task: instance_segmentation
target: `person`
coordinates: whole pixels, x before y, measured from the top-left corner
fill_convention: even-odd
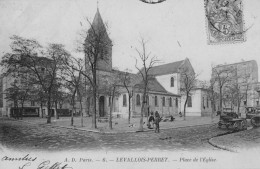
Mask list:
[[[161,120],[160,116],[157,110],[155,113],[155,118],[154,122],[155,126],[155,133],[158,132],[159,134],[159,124]]]
[[[155,121],[154,116],[152,111],[148,119],[148,128],[150,129],[154,128],[154,119]],[[151,124],[152,122],[152,126],[151,128]]]
[[[182,113],[180,111],[179,113],[179,117],[182,117]]]

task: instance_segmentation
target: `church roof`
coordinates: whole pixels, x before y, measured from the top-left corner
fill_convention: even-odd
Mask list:
[[[186,60],[182,60],[180,61],[174,62],[162,65],[152,67],[149,71],[149,74],[152,75],[156,76],[160,75],[164,75],[168,74],[177,73],[179,68],[180,68],[180,67],[184,62]]]
[[[151,77],[151,78],[148,85],[149,93],[155,93],[174,96],[180,96],[169,92],[159,83],[155,77]],[[144,84],[142,76],[139,74],[137,74],[129,73],[130,78],[130,82],[129,86],[135,87],[137,89],[142,90],[144,86]],[[113,68],[112,72],[114,73],[118,72],[122,72],[123,71],[115,70]],[[119,84],[122,85],[124,84]]]
[[[99,9],[97,9],[95,16],[91,25],[93,27],[88,31],[93,31],[93,29],[96,33],[100,33],[100,32],[104,33],[104,37],[108,39],[110,41],[111,41],[107,33],[106,28],[106,27],[100,14]]]

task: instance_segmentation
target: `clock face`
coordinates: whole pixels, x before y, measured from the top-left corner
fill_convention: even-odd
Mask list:
[[[160,3],[165,1],[167,0],[139,0],[142,2],[150,4],[155,4]]]

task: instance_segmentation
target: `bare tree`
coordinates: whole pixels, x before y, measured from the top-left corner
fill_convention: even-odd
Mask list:
[[[83,81],[83,76],[82,74],[84,70],[83,60],[81,58],[77,58],[70,55],[69,55],[64,59],[63,68],[62,74],[61,76],[64,82],[65,81],[67,83],[66,87],[68,88],[71,93],[71,103],[73,110],[72,108],[71,121],[71,127],[74,124],[73,115],[75,111],[76,95],[77,93],[79,100],[80,98],[80,102],[81,122],[81,126],[83,126],[83,120],[82,101],[82,94],[85,94],[80,92],[82,92],[82,88],[84,88],[82,83]]]
[[[141,114],[139,130],[142,131],[143,131],[143,119],[145,108],[146,103],[147,105],[147,101],[148,85],[152,78],[150,74],[149,73],[150,69],[157,63],[160,61],[155,57],[156,56],[151,57],[151,52],[147,52],[146,46],[147,42],[142,37],[140,41],[141,47],[141,49],[137,49],[136,47],[137,54],[138,52],[138,59],[137,59],[136,57],[136,62],[135,66],[139,73],[142,79],[142,90],[143,94],[142,97]],[[138,60],[139,59],[140,60],[142,65],[142,69],[138,67],[137,62],[138,64]]]
[[[119,93],[121,79],[120,78],[120,72],[118,70],[114,69],[112,74],[108,75],[102,77],[102,84],[104,84],[99,87],[99,90],[103,90],[99,92],[102,93],[110,97],[110,102],[109,119],[109,128],[112,129],[112,115],[114,104],[114,99],[120,95],[120,91]]]
[[[90,26],[89,30],[84,32],[80,37],[84,38],[84,42],[80,44],[78,50],[85,53],[85,70],[82,74],[88,81],[90,85],[88,89],[91,89],[92,97],[94,100],[93,104],[92,123],[92,128],[97,128],[96,121],[97,102],[98,90],[98,71],[100,64],[100,63],[107,64],[109,61],[109,57],[110,51],[112,47],[112,42],[109,38],[106,30],[106,26],[103,24],[99,25],[93,24],[87,19],[87,23],[88,22]]]
[[[221,68],[215,67],[213,67],[212,70],[212,75],[211,80],[214,81],[215,81],[215,87],[214,85],[215,91],[219,93],[219,108],[222,113],[223,110],[223,89],[224,89],[226,85],[228,85],[231,80],[232,82],[232,78],[234,74],[234,70],[233,68],[219,67]]]
[[[17,36],[11,36],[12,43],[11,44],[12,53],[6,53],[3,58],[1,63],[4,66],[5,74],[8,75],[11,73],[22,73],[28,75],[26,80],[32,85],[39,85],[44,92],[47,98],[48,115],[47,119],[47,123],[51,123],[51,105],[52,93],[55,88],[55,84],[59,81],[59,76],[58,78],[57,73],[61,68],[61,62],[64,56],[68,55],[68,53],[61,44],[51,44],[47,47],[45,51],[43,49],[41,45],[35,40],[31,39],[27,39]]]
[[[180,88],[181,94],[185,96],[184,111],[184,121],[186,117],[186,106],[189,98],[191,94],[191,91],[195,89],[197,86],[197,80],[198,74],[195,74],[192,70],[187,67],[183,67],[182,69],[181,67],[180,74],[181,78],[180,83],[181,83]]]
[[[131,99],[133,96],[133,86],[131,86],[131,77],[129,71],[130,70],[125,70],[125,72],[120,72],[119,79],[120,77],[121,84],[122,82],[124,87],[127,91],[128,95],[128,122],[130,125],[131,117]]]

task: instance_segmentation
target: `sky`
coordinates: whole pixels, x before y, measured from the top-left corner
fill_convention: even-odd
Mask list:
[[[244,60],[256,60],[259,65],[260,61],[260,0],[243,0],[243,5],[245,28],[250,28],[246,33],[246,41],[241,43],[229,44],[209,45],[207,42],[207,31],[204,4],[204,0],[168,0],[159,4],[147,4],[137,0],[99,0],[98,7],[103,20],[108,26],[108,32],[110,37],[113,42],[113,67],[117,67],[120,70],[131,69],[134,73],[138,71],[135,67],[135,59],[138,55],[135,49],[140,47],[140,38],[143,37],[147,42],[147,49],[155,56],[160,60],[160,64],[164,64],[189,58],[195,72],[200,73],[199,80],[210,80],[211,65],[235,63]],[[39,41],[43,46],[49,43],[60,43],[64,44],[67,50],[80,57],[84,57],[82,53],[76,53],[77,40],[80,39],[80,32],[89,28],[86,18],[92,21],[95,15],[97,8],[97,0],[0,0],[0,56],[9,50],[10,41],[9,37],[13,35],[18,35],[27,38],[33,38]]]

